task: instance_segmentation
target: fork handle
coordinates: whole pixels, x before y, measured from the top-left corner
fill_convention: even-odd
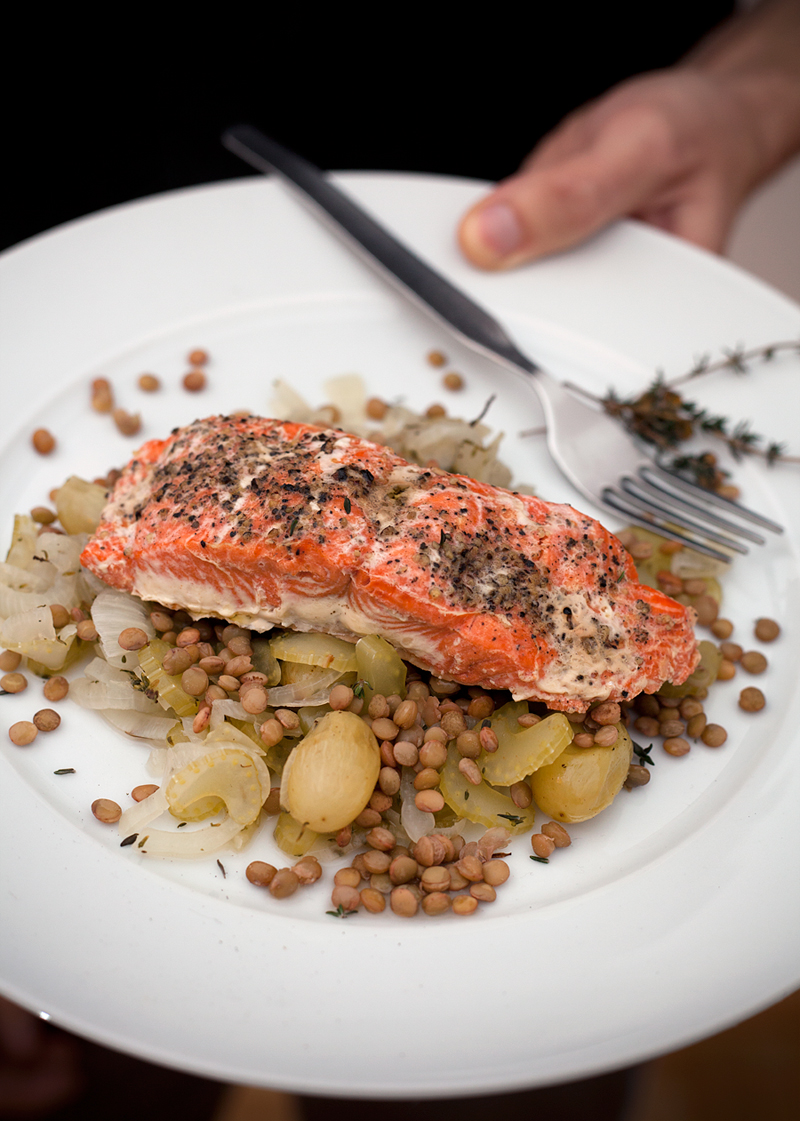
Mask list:
[[[486,356],[529,374],[545,372],[520,351],[496,319],[404,245],[337,187],[314,165],[288,150],[250,125],[236,125],[223,134],[222,141],[229,150],[260,171],[267,173],[274,171],[293,188],[315,213],[359,251],[361,256],[385,278],[397,286],[423,310],[441,322],[468,346]]]

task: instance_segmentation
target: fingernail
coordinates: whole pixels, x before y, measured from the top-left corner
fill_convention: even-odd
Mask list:
[[[522,240],[523,232],[516,214],[510,206],[502,202],[491,204],[478,211],[474,217],[478,227],[479,237],[488,248],[499,257],[505,257],[519,248]]]

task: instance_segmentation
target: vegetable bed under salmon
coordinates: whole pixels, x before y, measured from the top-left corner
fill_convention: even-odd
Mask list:
[[[259,631],[277,625],[354,639],[373,633],[387,638],[404,658],[444,678],[546,702],[553,710],[584,711],[595,699],[623,700],[658,689],[664,681],[683,682],[698,662],[691,610],[638,581],[634,564],[617,540],[597,522],[574,509],[407,463],[383,447],[338,431],[260,417],[209,417],[144,445],[125,469],[81,558],[83,564],[108,584],[197,617],[216,616]]]

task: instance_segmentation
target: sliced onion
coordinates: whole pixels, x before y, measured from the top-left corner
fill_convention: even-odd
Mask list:
[[[163,857],[191,858],[209,855],[219,850],[229,843],[244,827],[231,818],[227,818],[218,825],[212,824],[195,830],[183,829],[171,831],[157,829],[149,830],[145,829],[137,844],[142,844],[141,853],[145,855]]]
[[[48,562],[42,562],[28,569],[9,564],[5,562],[0,562],[0,586],[16,592],[34,593],[45,591],[53,582],[57,573],[56,567]]]
[[[63,641],[57,636],[49,606],[42,606],[11,615],[0,624],[0,646],[24,655],[50,670],[57,670],[63,667],[75,637],[75,626],[64,627],[65,640]]]
[[[331,686],[342,676],[338,670],[329,670],[324,675],[316,676],[310,681],[299,680],[287,685],[277,686],[267,690],[267,697],[269,705],[273,707],[287,707],[316,706],[328,703]]]
[[[72,682],[70,688],[70,696],[83,708],[102,711],[106,709],[130,710],[154,717],[164,717],[163,709],[140,691],[135,689],[128,682],[98,681],[91,681],[86,678],[79,678]],[[176,724],[175,718],[168,718],[167,730]]]
[[[413,785],[414,773],[410,768],[404,766],[401,781],[401,823],[410,840],[416,842],[431,832],[435,826],[435,819],[433,814],[419,810],[415,803],[416,790]]]
[[[112,725],[130,736],[140,739],[163,741],[168,733],[175,724],[175,720],[169,717],[148,715],[134,710],[103,709],[102,714]]]
[[[225,721],[226,717],[241,720],[253,720],[252,715],[247,713],[240,702],[220,699],[212,702],[209,723],[212,732],[217,730]]]
[[[160,787],[141,802],[135,804],[123,812],[118,824],[119,835],[126,837],[157,818],[162,814],[168,811],[168,803],[163,789]]]
[[[92,606],[92,619],[98,632],[101,648],[109,664],[117,669],[138,665],[136,655],[122,649],[119,645],[118,638],[122,631],[131,627],[143,630],[150,640],[156,635],[146,607],[142,602],[126,592],[111,589],[107,589],[97,596]]]

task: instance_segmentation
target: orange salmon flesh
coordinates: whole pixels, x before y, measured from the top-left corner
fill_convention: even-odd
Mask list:
[[[82,553],[82,564],[111,586],[199,618],[213,615],[262,632],[276,625],[331,634],[353,641],[369,633],[384,636],[407,660],[443,678],[544,702],[555,710],[583,712],[594,700],[625,700],[669,682],[682,683],[699,662],[691,609],[638,582],[634,563],[619,542],[599,522],[569,507],[410,464],[383,447],[336,430],[249,416],[205,418],[142,446],[116,483],[99,526]]]

